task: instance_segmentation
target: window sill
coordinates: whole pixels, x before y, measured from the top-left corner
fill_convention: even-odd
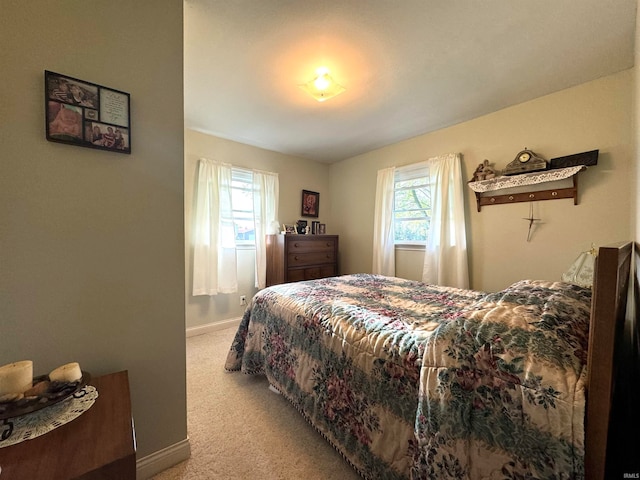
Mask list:
[[[423,244],[395,244],[395,250],[406,251],[424,251],[425,249],[425,245]]]

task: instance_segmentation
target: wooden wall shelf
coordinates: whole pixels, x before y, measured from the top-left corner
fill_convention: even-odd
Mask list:
[[[573,187],[545,190],[539,191],[488,196],[484,196],[480,193],[476,192],[477,207],[477,211],[480,212],[482,206],[533,201],[550,200],[570,198],[574,198],[574,205],[578,205],[578,196],[577,176],[573,176]]]
[[[480,212],[482,206],[548,200],[573,198],[574,205],[578,205],[578,190],[577,173],[586,167],[580,166],[552,171],[537,172],[509,177],[498,177],[493,179],[469,183],[470,188],[474,189],[477,203],[477,211]],[[514,193],[508,193],[509,189],[513,190],[517,187],[528,185],[540,184],[552,182],[572,177],[573,186],[567,187],[543,190],[529,191]],[[508,192],[493,195],[492,191]]]

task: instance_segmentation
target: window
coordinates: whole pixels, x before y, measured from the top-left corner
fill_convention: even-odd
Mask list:
[[[235,234],[236,245],[255,245],[255,231],[253,201],[253,175],[251,171],[237,168],[232,168],[232,206]]]
[[[425,245],[427,238],[431,213],[431,197],[429,185],[429,174],[427,165],[423,163],[396,169],[394,183],[394,205],[393,209],[394,221],[394,244],[414,244]]]

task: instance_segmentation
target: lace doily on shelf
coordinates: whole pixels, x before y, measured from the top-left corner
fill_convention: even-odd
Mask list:
[[[98,397],[98,393],[95,387],[87,385],[65,400],[32,413],[0,421],[0,448],[19,443],[45,434],[54,429],[72,421],[90,408]]]
[[[471,182],[467,185],[474,191],[479,193],[541,183],[565,179],[571,177],[586,167],[582,165],[569,167],[516,175],[510,176],[501,176],[486,180]]]

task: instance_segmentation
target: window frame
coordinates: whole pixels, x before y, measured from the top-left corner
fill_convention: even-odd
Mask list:
[[[425,209],[416,209],[396,210],[396,192],[400,190],[414,190],[416,187],[423,188],[427,187],[429,196],[429,205],[428,209],[431,210],[431,201],[430,182],[428,166],[426,162],[419,163],[397,168],[394,174],[393,203],[394,241],[394,247],[401,249],[413,250],[416,249],[424,249],[427,243],[427,237],[431,219],[430,215],[427,216],[426,234],[424,240],[397,240],[395,233],[396,217],[396,213],[401,212],[419,211]],[[423,183],[413,186],[412,188],[406,187],[397,188],[399,183],[419,179],[423,179]]]
[[[250,170],[236,167],[232,167],[232,180],[231,184],[232,198],[232,209],[234,226],[236,247],[240,249],[251,249],[255,248],[255,234],[253,240],[242,239],[238,239],[238,225],[237,221],[248,221],[246,213],[250,215],[255,227],[255,217],[253,205],[253,197],[255,192],[255,188],[253,182],[253,172]],[[236,209],[233,201],[234,191],[239,191],[251,193],[251,211]],[[236,182],[249,184],[249,188],[241,188],[235,185]]]

